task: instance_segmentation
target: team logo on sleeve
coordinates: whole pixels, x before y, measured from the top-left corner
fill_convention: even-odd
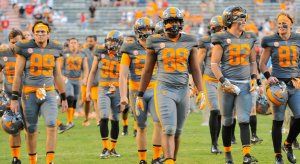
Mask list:
[[[210,44],[210,48],[213,48],[214,46],[211,42]]]
[[[66,57],[69,57],[71,55],[68,53],[67,52]]]
[[[101,54],[101,57],[102,59],[105,58],[105,54]]]
[[[3,57],[3,61],[6,62],[7,62],[8,58],[7,57]]]
[[[246,38],[251,38],[251,36],[252,35],[248,34],[247,33]]]
[[[277,47],[279,47],[279,42],[274,42],[274,46]]]
[[[165,48],[165,43],[160,43],[160,48]]]
[[[29,54],[32,54],[33,53],[33,49],[32,48],[28,48],[28,50],[27,50]]]
[[[135,56],[138,55],[138,50],[134,50],[133,53]]]
[[[231,44],[231,39],[228,38],[226,41],[228,44]]]

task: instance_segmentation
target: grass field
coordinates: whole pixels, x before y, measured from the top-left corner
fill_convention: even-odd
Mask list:
[[[129,117],[129,136],[119,136],[117,148],[117,152],[121,154],[120,158],[99,159],[99,155],[102,148],[99,130],[94,120],[91,121],[91,125],[88,127],[83,127],[81,124],[84,118],[79,118],[75,119],[75,127],[69,131],[58,135],[58,139],[55,160],[55,164],[94,164],[98,163],[111,164],[137,164],[138,160],[136,146],[134,137],[132,137],[132,117]],[[218,155],[210,154],[210,141],[209,130],[207,126],[201,126],[202,118],[202,113],[195,113],[190,114],[184,127],[184,131],[181,140],[181,145],[177,161],[178,164],[220,164],[224,163],[224,155]],[[260,164],[269,164],[274,163],[274,157],[272,145],[272,141],[270,132],[271,126],[271,116],[264,116],[258,115],[258,136],[264,139],[263,143],[252,146],[252,155],[258,159]],[[11,163],[10,151],[8,141],[8,135],[1,129],[0,133],[1,137],[0,144],[0,164],[7,164]],[[38,152],[38,164],[45,164],[45,130],[43,121],[41,118],[39,129]],[[233,145],[233,157],[236,163],[242,163],[242,154],[239,136],[239,126],[236,129],[236,136],[238,139],[238,144]],[[28,162],[27,152],[24,140],[24,135],[22,132],[22,138],[21,159],[23,164],[27,164]],[[148,164],[151,161],[152,151],[150,135],[148,137]],[[300,158],[300,150],[295,150],[296,157]],[[65,115],[60,113],[59,117],[65,122]],[[288,163],[285,153],[283,154],[285,162]],[[149,126],[149,133],[152,128],[151,122]],[[218,145],[222,145],[221,139]],[[286,134],[282,137],[286,139]]]

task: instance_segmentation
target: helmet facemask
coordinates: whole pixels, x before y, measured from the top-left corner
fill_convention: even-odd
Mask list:
[[[164,20],[164,23],[165,31],[169,34],[173,36],[177,36],[179,33],[183,28],[183,20],[181,19],[176,18],[172,18],[170,19]],[[176,24],[175,22],[180,22]]]

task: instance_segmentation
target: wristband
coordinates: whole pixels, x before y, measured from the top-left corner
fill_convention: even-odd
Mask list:
[[[143,97],[144,93],[145,92],[139,91],[137,96],[139,97]]]
[[[266,71],[264,74],[265,78],[268,79],[272,76],[271,75],[269,71]]]
[[[19,92],[17,91],[12,91],[12,94],[19,96],[20,96]]]
[[[219,80],[222,84],[226,81],[223,75]]]
[[[15,94],[12,94],[11,100],[18,100],[19,98],[19,96]]]
[[[257,79],[257,75],[256,74],[252,74],[251,77],[251,79]]]
[[[60,94],[61,101],[62,99],[63,101],[66,100],[66,93],[64,92]]]
[[[255,80],[257,81],[257,85],[260,86],[262,85],[261,80],[259,79]]]

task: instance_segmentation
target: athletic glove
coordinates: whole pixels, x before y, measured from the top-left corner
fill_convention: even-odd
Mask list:
[[[199,92],[197,97],[196,100],[196,104],[199,105],[199,109],[202,110],[205,108],[206,104],[206,100],[205,95],[203,91],[202,91],[200,92]]]
[[[235,85],[231,83],[230,82],[230,81],[226,79],[222,84],[221,87],[222,85],[222,91],[225,92],[232,93],[238,95],[239,95],[240,91],[240,89]]]

